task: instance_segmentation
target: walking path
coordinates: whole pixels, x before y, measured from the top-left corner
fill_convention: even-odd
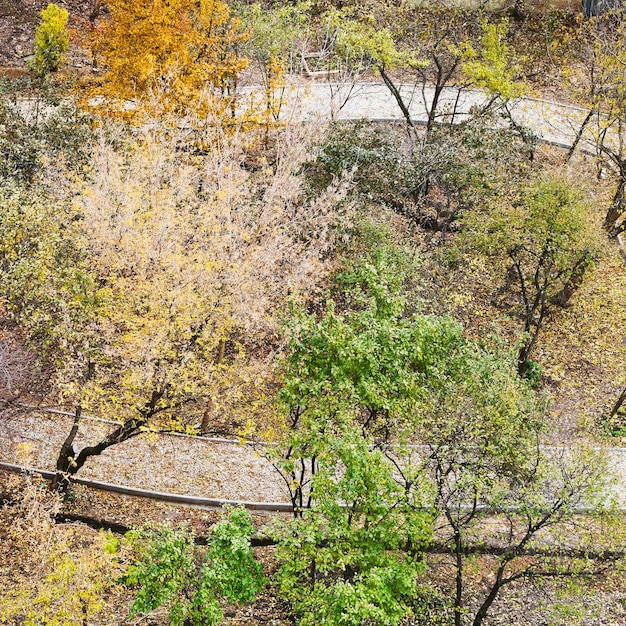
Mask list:
[[[247,444],[233,440],[182,435],[168,435],[148,434],[111,447],[102,454],[89,460],[78,476],[81,480],[131,486],[136,489],[187,496],[186,503],[204,508],[214,508],[220,504],[216,502],[199,502],[206,499],[236,501],[248,504],[249,508],[276,511],[289,502],[288,493],[282,480],[267,458],[264,444]],[[0,470],[3,463],[40,468],[50,472],[54,471],[57,455],[73,421],[72,413],[30,410],[24,411],[11,408],[2,413],[3,425],[0,440]],[[609,469],[615,476],[618,483],[616,493],[619,507],[626,510],[626,448],[606,448]],[[76,444],[80,447],[93,443],[110,431],[111,424],[96,419],[82,418]],[[552,447],[551,451],[559,456],[566,448]],[[149,459],[150,463],[140,463],[137,459]],[[132,489],[120,492],[133,495]]]
[[[343,120],[367,119],[373,121],[391,121],[404,119],[397,102],[383,83],[367,82],[360,83],[301,82],[289,84],[284,90],[280,119],[284,121]],[[588,110],[558,102],[528,97],[509,102],[508,107],[515,123],[530,129],[540,141],[566,148],[570,147]],[[484,92],[476,89],[448,87],[441,93],[437,109],[438,120],[458,123],[468,118],[472,108],[483,106],[488,102]],[[399,85],[399,91],[415,124],[426,124],[434,93],[434,87],[412,84]],[[19,112],[26,117],[49,115],[55,108],[29,99],[18,101]],[[240,107],[244,107],[253,100],[258,103],[263,100],[263,91],[257,86],[240,88]],[[590,127],[586,132],[580,147],[595,154],[592,132]]]
[[[386,86],[380,83],[308,83],[289,85],[285,90],[284,105],[281,111],[281,120],[349,120],[366,119],[376,121],[404,120],[403,115],[396,101]],[[587,113],[585,109],[552,101],[526,97],[508,103],[513,120],[518,124],[531,129],[540,140],[566,148],[570,147]],[[438,106],[438,120],[451,120],[458,123],[467,118],[472,108],[484,106],[488,101],[483,91],[472,89],[459,89],[452,87],[443,89]],[[427,121],[434,94],[434,87],[418,85],[400,85],[399,90],[415,124],[423,124]],[[588,129],[581,146],[588,150],[594,151],[592,134]],[[244,100],[252,94],[257,94],[259,89],[251,87],[243,90]]]

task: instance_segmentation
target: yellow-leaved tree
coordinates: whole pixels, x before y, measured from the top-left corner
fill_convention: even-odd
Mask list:
[[[231,16],[228,5],[220,0],[107,0],[108,15],[93,30],[90,37],[93,56],[105,69],[104,77],[89,92],[89,96],[101,96],[101,107],[129,118],[147,108],[153,112],[179,112],[190,108],[204,115],[214,114],[221,115],[230,110],[237,73],[247,66],[247,61],[237,55],[236,46],[247,38],[239,28],[239,20]]]
[[[24,190],[0,194],[6,210],[0,218],[0,273],[3,293],[11,314],[31,339],[53,357],[55,370],[49,401],[75,408],[76,419],[57,460],[58,478],[77,472],[90,458],[145,431],[204,425],[218,418],[236,432],[260,414],[270,414],[272,363],[279,347],[279,318],[294,295],[311,293],[324,279],[332,265],[330,252],[344,223],[336,209],[344,191],[341,183],[310,199],[304,192],[299,174],[312,146],[302,135],[294,136],[288,128],[281,132],[273,165],[246,166],[247,137],[225,132],[211,141],[220,148],[201,155],[186,153],[177,141],[186,130],[140,126],[125,142],[119,137],[96,146],[86,180],[74,182],[70,202],[26,195]],[[119,421],[106,436],[80,449],[73,449],[82,411]]]

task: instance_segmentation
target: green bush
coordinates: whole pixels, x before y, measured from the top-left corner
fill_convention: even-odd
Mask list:
[[[95,140],[89,117],[79,112],[73,104],[68,103],[58,104],[52,94],[43,94],[36,106],[47,110],[45,114],[26,113],[20,109],[14,93],[3,93],[0,89],[0,181],[10,179],[22,183],[33,183],[47,167],[54,172],[66,167],[74,171],[81,171],[86,163],[89,151]],[[14,87],[19,90],[19,84]]]
[[[58,70],[64,60],[69,44],[69,38],[67,33],[68,11],[51,2],[41,13],[42,21],[36,32],[35,39],[34,57],[31,62],[31,69],[39,76],[43,77]]]
[[[306,174],[308,185],[314,193],[327,188],[335,178],[340,178],[345,175],[351,175],[355,190],[359,194],[370,199],[388,193],[388,189],[393,189],[397,180],[400,156],[398,150],[400,139],[394,132],[377,126],[373,123],[364,121],[353,123],[340,122],[333,124],[325,138],[324,143],[315,161],[309,164]]]
[[[196,545],[192,533],[182,529],[174,530],[164,526],[153,529],[142,529],[130,532],[128,536],[138,555],[137,561],[129,567],[126,578],[127,584],[140,587],[131,608],[131,615],[149,612],[163,605],[169,606],[169,617],[172,625],[210,626],[220,623],[223,617],[220,600],[236,603],[252,602],[264,583],[261,565],[255,560],[250,540],[253,530],[249,514],[243,509],[230,509],[226,518],[213,527],[206,547]]]

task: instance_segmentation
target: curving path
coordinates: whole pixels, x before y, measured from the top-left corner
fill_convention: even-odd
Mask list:
[[[376,121],[402,120],[403,116],[397,103],[385,85],[381,83],[296,83],[288,85],[284,91],[284,104],[279,117],[284,121],[295,120],[301,121],[334,119],[339,120],[349,120],[366,119]],[[532,130],[541,141],[565,148],[570,147],[587,113],[586,109],[552,101],[528,97],[523,97],[508,104],[514,122]],[[459,122],[467,118],[472,108],[484,105],[488,101],[483,91],[450,87],[443,90],[438,105],[438,119]],[[399,86],[399,90],[415,123],[424,124],[427,120],[427,111],[433,102],[434,88],[429,86],[404,84]],[[592,131],[588,129],[580,146],[594,152]],[[241,91],[244,102],[258,94],[258,87],[247,87]]]
[[[280,116],[282,121],[347,120],[367,119],[374,121],[390,121],[403,119],[399,106],[384,83],[369,82],[345,83],[321,82],[293,82],[283,89]],[[528,97],[524,97],[510,102],[508,106],[513,119],[516,123],[533,131],[540,141],[566,148],[570,147],[588,111],[582,108],[558,102]],[[438,121],[446,120],[458,123],[468,117],[471,109],[485,104],[487,100],[484,92],[476,89],[448,87],[442,91],[438,106]],[[425,124],[435,89],[429,86],[410,84],[399,85],[399,90],[415,124]],[[17,102],[18,111],[25,117],[46,116],[55,109],[49,105],[42,105],[35,100],[24,99]],[[242,108],[252,100],[259,102],[263,93],[259,85],[240,88],[240,101]],[[585,134],[580,147],[595,154],[593,134],[590,126]]]

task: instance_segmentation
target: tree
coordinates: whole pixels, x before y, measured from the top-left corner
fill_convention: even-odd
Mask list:
[[[309,486],[312,500],[306,510],[299,509],[299,516],[290,522],[276,523],[270,532],[277,541],[278,572],[277,579],[281,594],[290,602],[302,625],[333,624],[340,626],[359,626],[364,623],[395,625],[418,610],[414,602],[420,591],[418,576],[426,571],[423,550],[430,539],[432,523],[430,512],[421,510],[409,491],[405,491],[394,478],[392,465],[360,430],[327,422],[320,429],[301,430],[293,437],[294,454],[313,454],[314,471]],[[341,409],[338,402],[334,407],[336,419]]]
[[[231,17],[228,5],[220,0],[187,0],[159,1],[111,0],[107,2],[108,16],[94,30],[91,35],[93,54],[102,61],[106,71],[102,80],[91,92],[89,96],[100,95],[105,99],[103,105],[120,115],[129,116],[145,107],[158,111],[196,111],[201,118],[209,115],[219,118],[229,113],[234,96],[233,87],[237,73],[247,65],[247,61],[238,56],[236,49],[247,37],[238,30],[238,19]]]
[[[193,534],[182,529],[174,530],[164,526],[153,529],[145,528],[132,531],[126,536],[135,552],[134,562],[128,567],[125,578],[128,585],[139,588],[129,614],[148,613],[164,605],[169,607],[170,623],[174,626],[212,626],[221,622],[224,616],[219,601],[223,599],[231,603],[251,603],[264,584],[261,564],[255,560],[250,540],[254,530],[248,513],[242,509],[230,509],[224,518],[212,527],[206,546],[195,545]]]
[[[215,411],[229,416],[234,429],[245,427],[246,421],[268,413],[278,314],[290,296],[311,290],[327,271],[326,253],[342,235],[335,206],[344,191],[337,187],[311,201],[302,196],[297,172],[306,149],[303,141],[295,141],[281,150],[276,170],[246,171],[243,148],[237,138],[223,139],[220,151],[200,158],[183,159],[169,129],[161,133],[138,131],[136,142],[115,147],[104,141],[94,157],[87,182],[78,182],[71,202],[62,202],[16,192],[3,213],[1,226],[3,287],[12,315],[55,364],[54,400],[75,407],[76,419],[58,458],[59,484],[65,484],[64,475],[76,473],[90,458],[149,429],[186,428],[210,420]],[[119,421],[120,425],[99,441],[72,450],[83,410]]]
[[[250,37],[242,44],[246,55],[260,75],[265,92],[265,116],[268,122],[277,122],[282,102],[282,95],[285,84],[284,76],[286,72],[301,63],[304,45],[309,36],[310,17],[308,13],[309,5],[305,3],[298,3],[291,5],[276,6],[271,8],[263,7],[258,3],[239,7],[238,13],[242,21],[242,26]]]
[[[377,624],[395,623],[402,611],[419,616],[420,585],[407,585],[405,575],[415,576],[424,550],[452,554],[454,579],[451,601],[455,625],[481,625],[502,588],[518,579],[577,575],[582,571],[562,566],[561,548],[575,541],[584,560],[585,549],[573,533],[579,508],[602,509],[606,468],[592,453],[551,453],[541,448],[542,406],[527,383],[517,376],[514,356],[495,341],[489,348],[464,339],[462,328],[451,319],[409,314],[399,292],[401,273],[392,271],[384,255],[363,261],[340,279],[342,313],[330,306],[323,317],[304,316],[296,323],[281,398],[290,430],[274,461],[289,487],[296,514],[295,521],[279,540],[283,591],[309,624],[342,615],[340,623],[357,624],[368,618]],[[486,553],[494,555],[489,564],[491,575],[486,591],[471,591],[480,601],[473,615],[468,606],[467,559]],[[395,582],[406,585],[392,592],[387,583],[391,568],[401,568]],[[390,596],[405,606],[379,601]],[[374,597],[373,606],[363,607],[365,597]],[[549,530],[548,546],[542,542]],[[584,532],[592,532],[595,521]]]
[[[42,22],[35,33],[35,44],[34,57],[31,62],[31,68],[40,78],[58,70],[64,59],[69,46],[69,38],[67,32],[67,26],[69,14],[67,10],[51,2],[41,13]]]
[[[435,126],[444,121],[455,122],[462,90],[471,87],[484,88],[487,99],[479,108],[480,112],[503,111],[510,122],[507,106],[509,101],[523,94],[525,86],[518,78],[521,67],[513,62],[513,49],[506,41],[509,22],[490,23],[477,12],[468,16],[467,10],[441,5],[436,5],[426,9],[396,8],[387,13],[378,7],[377,23],[350,9],[343,12],[330,12],[330,22],[335,31],[335,46],[339,56],[357,63],[365,69],[372,66],[381,77],[399,106],[410,133],[420,145],[427,145]],[[418,90],[427,115],[425,136],[421,138],[411,113],[411,102]],[[452,101],[445,96],[448,88],[452,88]]]
[[[530,358],[547,315],[556,306],[565,306],[582,283],[585,272],[592,261],[595,247],[595,238],[589,221],[587,204],[583,196],[567,182],[545,177],[527,185],[520,197],[493,203],[487,210],[468,213],[465,219],[465,225],[475,244],[504,263],[507,268],[507,279],[501,293],[505,293],[512,288],[521,308],[519,314],[523,322],[523,337],[518,356],[518,370],[521,375],[530,374],[532,365]]]
[[[434,510],[438,513],[441,550],[449,547],[454,571],[453,600],[455,626],[482,624],[494,602],[505,586],[517,580],[592,574],[603,569],[585,562],[585,553],[603,533],[593,534],[594,520],[582,532],[575,515],[582,509],[601,514],[606,498],[608,481],[606,464],[600,456],[588,450],[551,451],[542,447],[542,407],[525,383],[516,377],[514,359],[496,346],[489,351],[460,340],[435,362],[431,376],[425,375],[429,391],[416,419],[415,439],[424,444],[423,465],[416,464],[407,451],[396,455],[400,475],[408,486],[422,479],[432,480]],[[466,571],[471,560],[482,553],[493,555],[483,566],[488,572],[479,591],[471,588]],[[582,566],[561,556],[563,548],[574,548],[582,559]],[[467,599],[470,595],[479,604],[470,611]],[[550,537],[548,548],[543,541],[548,532]],[[594,538],[590,540],[584,533],[589,531]]]
[[[534,135],[513,121],[507,105],[524,93],[525,84],[519,77],[522,68],[515,61],[514,50],[508,42],[508,21],[488,22],[480,11],[469,14],[463,10],[438,5],[418,13],[408,8],[386,12],[377,5],[377,20],[372,20],[355,9],[343,11],[330,11],[328,16],[337,56],[348,60],[362,71],[373,68],[382,78],[400,108],[409,136],[408,144],[401,147],[402,157],[398,159],[396,180],[383,191],[377,198],[399,214],[409,218],[413,224],[435,231],[448,231],[463,210],[492,185],[488,181],[493,170],[501,174],[506,170],[492,161],[494,149],[500,143],[499,156],[516,162],[508,173],[521,174],[529,165],[519,163],[521,152],[525,153],[524,159],[532,160],[536,141]],[[473,106],[463,108],[464,92],[468,87],[476,90],[472,95]],[[418,120],[424,111],[427,117],[425,131],[420,130]],[[487,149],[473,134],[478,133],[489,139]],[[388,156],[383,161],[383,178],[389,173]],[[513,150],[501,149],[508,139]],[[423,106],[416,110],[415,102],[419,98]],[[464,126],[459,132],[452,127],[457,124]],[[461,113],[471,118],[462,121]]]
[[[624,119],[626,111],[626,85],[623,68],[626,60],[624,9],[618,7],[587,20],[581,20],[566,47],[568,53],[565,57],[568,67],[567,72],[569,84],[574,86],[573,91],[588,108],[588,112],[581,124],[577,137],[568,156],[572,153],[582,138],[590,139],[595,146],[599,156],[616,177],[617,185],[604,219],[604,229],[614,236],[622,230],[622,219],[626,209],[626,164]],[[573,56],[575,63],[571,62]]]
[[[626,112],[626,82],[623,68],[626,58],[624,8],[620,6],[605,6],[599,14],[579,22],[566,41],[564,58],[565,72],[571,90],[588,111],[581,124],[568,156],[570,158],[581,141],[589,142],[595,148],[600,165],[598,175],[608,172],[614,177],[615,189],[605,215],[603,226],[611,237],[619,236],[625,227],[626,199],[626,127],[624,123]],[[626,398],[626,390],[622,390],[612,407],[608,416],[610,422],[621,410]],[[620,248],[622,243],[619,237]]]
[[[402,282],[402,265],[388,247],[384,247],[367,262],[344,272],[338,281],[346,289],[339,298],[346,309],[337,313],[331,303],[321,320],[312,315],[299,315],[292,321],[290,353],[284,365],[285,377],[279,400],[288,429],[269,455],[288,487],[296,516],[293,522],[274,529],[281,566],[277,577],[283,594],[291,601],[303,624],[334,623],[354,626],[367,622],[396,625],[403,616],[412,614],[419,587],[416,576],[424,570],[423,549],[431,536],[431,510],[423,508],[419,486],[406,489],[398,483],[383,448],[417,401],[421,350],[412,348],[421,328],[412,320],[400,320],[405,304],[397,289]]]

